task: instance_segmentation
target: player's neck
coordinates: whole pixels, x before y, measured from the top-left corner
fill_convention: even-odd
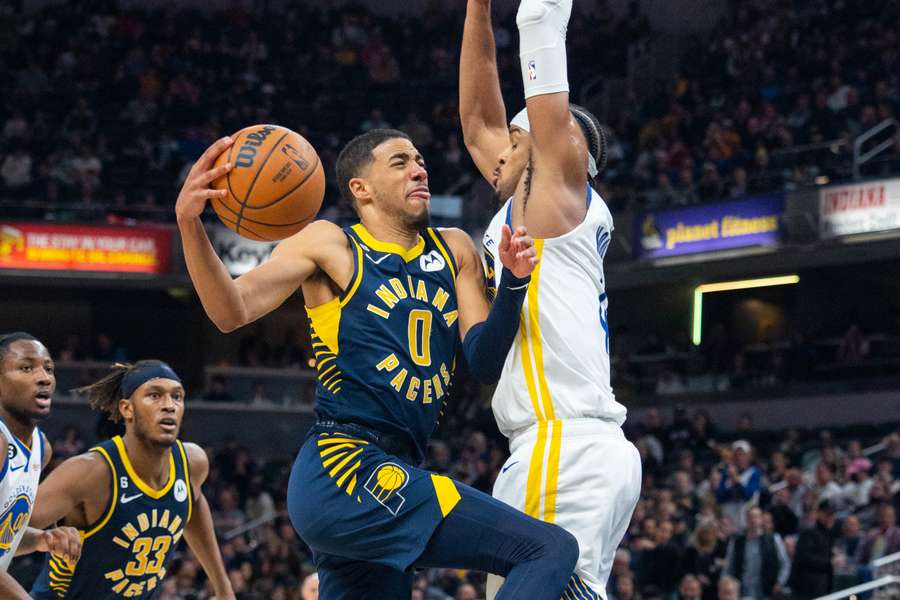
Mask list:
[[[368,232],[378,241],[383,242],[396,244],[407,250],[412,249],[419,242],[419,231],[401,227],[400,225],[386,221],[375,219],[369,219],[362,223]]]
[[[24,423],[12,414],[4,407],[0,405],[0,417],[12,434],[24,445],[28,447],[31,442],[35,427],[34,423],[30,421]]]
[[[125,447],[128,459],[138,476],[148,485],[156,489],[161,489],[167,484],[170,472],[169,459],[171,452],[171,447],[163,447],[143,442],[134,433],[129,431],[122,437]]]

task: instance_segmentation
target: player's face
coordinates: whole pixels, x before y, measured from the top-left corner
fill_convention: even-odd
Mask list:
[[[184,390],[181,384],[175,380],[158,378],[150,380],[139,387],[130,398],[122,404],[121,409],[127,427],[133,428],[137,437],[154,445],[169,446],[174,443],[180,431],[184,410]]]
[[[52,396],[56,386],[53,361],[47,349],[42,343],[32,340],[19,340],[10,344],[0,366],[0,403],[7,412],[21,421],[34,423],[49,416]]]
[[[530,151],[530,134],[518,127],[510,127],[509,146],[499,155],[497,165],[493,173],[491,184],[499,201],[504,202],[513,195],[527,165]]]
[[[404,138],[393,138],[382,143],[373,150],[373,160],[366,172],[365,179],[371,190],[372,197],[376,208],[397,219],[400,225],[406,228],[419,230],[427,226],[429,222],[430,194],[424,160],[411,141]]]

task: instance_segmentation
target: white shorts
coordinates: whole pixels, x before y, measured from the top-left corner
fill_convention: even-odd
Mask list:
[[[611,570],[615,552],[626,532],[641,490],[642,470],[638,451],[625,437],[617,423],[596,419],[551,420],[532,427],[511,439],[511,455],[502,468],[493,489],[494,497],[536,518],[558,524],[576,537],[580,550],[576,573],[599,597],[606,598],[605,589]]]

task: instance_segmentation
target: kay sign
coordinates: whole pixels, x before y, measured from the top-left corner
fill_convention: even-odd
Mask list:
[[[216,252],[222,260],[231,276],[240,276],[266,261],[270,257],[273,250],[277,246],[277,242],[262,242],[252,241],[242,237],[221,225],[214,225],[209,230],[209,237]]]
[[[819,193],[819,231],[821,239],[847,235],[883,231],[900,228],[900,179],[888,179],[849,185],[835,186],[822,188]]]

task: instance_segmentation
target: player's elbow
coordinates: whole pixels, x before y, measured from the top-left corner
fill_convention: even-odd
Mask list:
[[[223,333],[228,334],[240,328],[246,324],[246,320],[237,315],[229,314],[231,315],[225,315],[211,316],[211,319],[216,327]]]

